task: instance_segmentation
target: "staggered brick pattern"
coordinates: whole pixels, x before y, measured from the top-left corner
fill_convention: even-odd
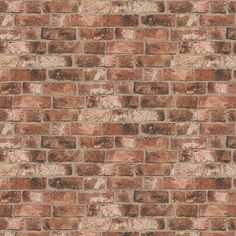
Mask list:
[[[54,1],[38,0],[0,0],[0,232],[0,236],[228,236],[234,236],[236,231],[236,135],[235,131],[236,105],[236,1],[200,0],[61,0]]]

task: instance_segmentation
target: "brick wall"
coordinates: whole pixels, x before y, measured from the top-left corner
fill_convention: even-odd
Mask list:
[[[234,236],[236,231],[236,138],[235,130],[236,110],[236,2],[228,0],[91,0],[59,0],[55,1],[37,0],[0,0],[0,191],[0,236]]]

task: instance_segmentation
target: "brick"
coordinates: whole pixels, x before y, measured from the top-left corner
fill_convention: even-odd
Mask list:
[[[150,2],[146,1],[140,2],[136,0],[135,0],[131,2],[131,8],[132,12],[138,13],[147,12],[145,11],[152,12],[164,12],[165,8],[165,6],[163,2],[155,1]]]
[[[67,203],[71,203],[75,202],[76,196],[74,192],[64,192],[66,191],[61,192],[57,191],[52,191],[54,192],[45,192],[43,195],[43,201],[47,203],[54,203],[58,204]]]
[[[80,217],[85,215],[85,208],[82,206],[73,206],[61,205],[63,206],[58,206],[54,208],[53,212],[56,217]]]
[[[160,205],[148,204],[142,204],[141,207],[141,216],[169,216],[174,213],[174,209],[172,205],[164,204]]]
[[[190,29],[185,29],[187,30],[172,30],[171,33],[171,39],[174,41],[179,41],[183,40],[187,41],[198,40],[202,40],[206,39],[206,31],[203,29],[198,29],[194,30]]]
[[[138,134],[138,125],[136,124],[120,124],[115,123],[111,124],[103,124],[102,127],[102,133],[105,135],[134,135]]]
[[[102,22],[103,26],[110,27],[126,27],[137,26],[138,24],[138,16],[136,15],[106,15],[102,16]]]
[[[67,230],[65,229],[70,230],[70,229],[72,230],[77,228],[78,226],[78,221],[76,219],[70,218],[55,218],[53,219],[51,218],[47,219],[45,219],[43,224],[43,228],[46,230]]]
[[[144,49],[143,43],[139,42],[132,42],[128,43],[120,42],[108,42],[106,46],[106,52],[109,53],[122,53],[129,54],[127,53],[135,54],[139,54],[143,53],[143,47]]]
[[[165,163],[159,163],[157,164],[141,165],[137,165],[136,170],[136,174],[138,175],[142,175],[146,176],[151,175],[169,175],[170,173],[170,165]]]
[[[50,216],[51,212],[51,208],[50,205],[19,205],[15,206],[15,215],[19,217],[29,216],[44,217]]]
[[[229,15],[225,16],[221,15],[209,15],[207,16],[201,16],[200,20],[200,24],[203,26],[229,26],[234,24],[234,20],[235,20],[233,15]]]
[[[169,85],[167,83],[161,82],[135,82],[134,85],[134,93],[143,94],[157,94],[164,95],[169,93]]]
[[[73,1],[71,2],[61,1],[63,2],[56,1],[58,2],[45,2],[43,7],[43,11],[47,13],[58,13],[56,12],[63,13],[77,12],[78,8],[78,6],[77,2]]]
[[[80,147],[85,148],[87,148],[102,149],[107,148],[111,148],[113,147],[114,139],[108,136],[104,136],[102,137],[82,137],[80,141]]]
[[[21,31],[17,29],[1,29],[0,32],[0,39],[5,41],[8,40],[20,40],[21,38]]]
[[[83,108],[85,105],[85,101],[83,97],[59,97],[54,99],[54,107],[57,108],[69,109],[72,108],[70,109]]]
[[[71,17],[71,25],[74,26],[102,26],[102,21],[100,16],[92,15],[87,15],[73,14]]]
[[[42,37],[43,39],[52,40],[75,40],[76,38],[76,33],[75,29],[71,28],[42,28]]]
[[[141,69],[108,69],[108,79],[114,81],[118,81],[135,80],[141,80]]]
[[[110,28],[81,28],[80,33],[81,34],[79,34],[82,39],[93,40],[112,40],[114,37],[114,30]]]
[[[125,177],[121,178],[123,177],[118,178],[118,177],[116,178],[109,178],[108,181],[108,187],[112,189],[123,189],[140,188],[141,186],[141,178],[137,177],[135,178]]]
[[[50,97],[41,97],[23,96],[19,96],[15,98],[15,107],[18,108],[34,109],[43,108],[49,108],[51,105],[51,101]]]
[[[39,66],[43,68],[52,67],[67,67],[72,65],[72,61],[70,56],[56,56],[50,55],[52,56],[48,56],[44,55],[46,56],[41,56],[38,58]]]
[[[10,205],[0,205],[0,216],[3,217],[11,217],[13,214],[13,207]]]
[[[11,189],[45,189],[46,187],[46,180],[43,178],[27,178],[23,177],[25,178],[11,178],[10,181],[10,185]]]
[[[134,200],[135,202],[150,203],[165,203],[169,201],[168,192],[162,191],[158,192],[150,191],[135,191]]]
[[[170,57],[166,55],[162,55],[160,56],[138,56],[137,59],[136,65],[139,67],[168,67],[170,64]]]
[[[182,217],[196,217],[198,213],[198,207],[193,205],[180,205],[179,207],[178,205],[176,212],[177,216]]]
[[[105,55],[102,57],[103,56],[93,55],[85,55],[83,56],[78,56],[76,61],[78,66],[83,68],[84,67],[110,67],[114,66],[116,62],[114,57],[111,55]]]
[[[231,71],[229,70],[220,69],[216,70],[212,69],[199,69],[195,71],[195,79],[201,81],[227,81],[231,79]]]
[[[85,42],[84,48],[84,52],[87,54],[104,54],[105,52],[105,43],[101,42],[87,42],[86,44]]]
[[[44,114],[43,115],[43,119],[46,121],[76,121],[78,119],[78,115],[77,111],[73,110],[68,110],[70,109],[64,110],[65,109],[61,109],[59,110],[45,110]]]
[[[231,188],[231,186],[230,179],[226,178],[198,178],[194,181],[196,181],[196,185],[198,189],[227,189]]]
[[[49,71],[49,77],[54,80],[59,81],[63,80],[76,81],[82,80],[82,76],[83,74],[82,70],[78,69],[54,69]]]
[[[236,106],[236,99],[235,101],[234,97],[224,97],[210,96],[208,97],[201,97],[199,103],[200,101],[200,107],[206,107],[204,108],[210,107],[208,108],[213,107],[211,108],[222,106],[220,107],[233,108]]]
[[[165,177],[163,180],[163,185],[164,189],[192,189],[194,187],[194,183],[192,179],[188,179],[180,177]]]
[[[0,0],[0,146],[0,236],[175,236],[233,236],[236,226],[235,220],[236,180],[236,140],[235,136],[236,104],[235,94],[236,62],[236,34],[235,21],[236,5],[234,1],[182,0],[167,1],[163,0],[69,0],[28,0]]]
[[[24,5],[23,1],[14,1],[10,2],[6,1],[1,1],[0,4],[1,8],[0,12],[4,13],[8,12],[15,13],[20,13],[24,11]]]
[[[176,54],[177,52],[177,44],[173,43],[148,43],[146,46],[146,52],[149,54]]]
[[[174,26],[175,24],[175,18],[174,16],[169,14],[170,15],[161,14],[163,15],[146,15],[141,17],[141,20],[142,24],[150,26],[163,26],[167,27]]]
[[[226,37],[229,39],[235,39],[236,37],[236,29],[234,28],[227,28],[227,33]]]
[[[46,79],[46,72],[45,70],[31,69],[33,70],[23,69],[13,69],[11,70],[10,71],[10,80],[13,81],[41,81]]]
[[[82,185],[83,183],[82,178],[78,178],[68,177],[66,178],[54,178],[49,180],[49,185],[51,188],[60,189],[82,189]],[[62,213],[63,215],[63,208],[58,211],[62,211],[61,215]],[[69,214],[68,212],[67,214]]]
[[[24,15],[26,16],[21,15],[17,15],[15,19],[15,24],[19,26],[45,26],[49,25],[49,16],[47,15],[36,15],[32,14],[34,15],[28,15],[30,16]]]
[[[141,29],[137,29],[136,34],[137,39],[142,40],[149,41],[154,40],[163,41],[167,40],[168,36],[168,30],[163,28],[158,28],[156,29],[152,28],[148,29],[142,28]]]
[[[139,219],[135,218],[130,220],[130,224],[132,229],[135,230],[139,231],[140,230],[157,230],[164,229],[165,225],[164,220],[162,219],[157,219],[153,218],[151,219],[147,218],[143,217],[145,218]]]
[[[120,161],[121,163],[124,162],[142,162],[143,160],[144,155],[142,151],[108,151],[107,156],[108,161],[111,162],[119,163]]]
[[[42,54],[46,53],[46,44],[43,42],[26,42],[28,43],[20,42],[10,42],[8,45],[9,50],[11,54],[22,54],[20,53],[29,54]]]
[[[72,42],[68,43],[69,42],[49,42],[48,47],[48,52],[51,53],[79,53],[81,49],[80,43],[76,43]]]
[[[89,218],[82,218],[81,223],[80,221],[79,227],[84,230],[96,230],[101,229],[105,231],[108,230],[109,226],[109,221],[110,223],[109,219],[105,218],[96,218],[92,219],[88,217]]]
[[[74,149],[76,146],[76,141],[75,137],[57,137],[43,136],[42,139],[42,147],[46,148],[59,149],[64,149],[62,148],[69,149]]]
[[[220,216],[232,217],[235,216],[236,212],[235,214],[236,210],[235,207],[232,205],[223,206],[223,205],[218,206],[216,205],[211,205],[205,206],[207,205],[202,205],[200,208],[200,216],[211,216],[215,215]]]
[[[234,130],[234,126],[230,124],[225,125],[223,124],[209,124],[205,125],[205,124],[200,126],[200,133],[210,135],[218,135],[223,134],[221,135],[227,134],[225,135],[229,134],[227,135],[233,134]]]
[[[25,135],[43,135],[48,134],[49,130],[49,126],[46,124],[41,125],[37,124],[17,124],[15,130],[16,134]]]

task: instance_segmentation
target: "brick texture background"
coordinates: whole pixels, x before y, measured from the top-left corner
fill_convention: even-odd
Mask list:
[[[81,0],[54,1],[34,0],[0,0],[0,232],[0,236],[228,236],[234,236],[236,231],[236,136],[235,131],[236,109],[236,2],[228,0]]]

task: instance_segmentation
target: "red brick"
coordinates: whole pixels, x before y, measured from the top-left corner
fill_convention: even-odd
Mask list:
[[[76,138],[74,137],[69,137],[61,136],[63,137],[56,136],[58,137],[52,136],[43,136],[42,139],[42,147],[46,148],[59,149],[72,149],[76,148]]]
[[[74,42],[49,42],[48,47],[48,52],[51,53],[79,53],[81,49],[79,48],[81,48],[80,43]]]
[[[199,69],[195,71],[195,76],[196,80],[203,81],[227,81],[231,79],[231,72],[230,70],[218,69],[217,70],[211,69]]]
[[[109,53],[115,53],[117,54],[122,53],[129,54],[127,53],[135,54],[139,54],[143,53],[143,47],[144,49],[143,43],[139,42],[132,42],[128,43],[122,42],[108,42],[106,46],[106,52]]]
[[[152,29],[154,28],[149,29],[141,28],[142,29],[137,29],[136,35],[137,39],[142,40],[150,41],[153,40],[163,41],[167,40],[168,36],[168,30],[164,28]]]
[[[75,14],[71,15],[71,25],[74,26],[102,26],[101,16],[100,18],[100,16],[92,15],[84,15]]]
[[[43,195],[43,201],[46,203],[54,203],[58,204],[67,203],[74,203],[76,199],[76,194],[73,192],[64,192],[66,191],[61,192],[57,191],[52,191],[54,192],[44,192]]]
[[[108,151],[107,154],[107,160],[110,162],[141,162],[143,161],[143,157],[144,155],[142,151]]]
[[[137,26],[138,24],[138,16],[136,15],[106,15],[102,16],[102,22],[103,26],[110,27],[124,27]]]
[[[139,56],[137,57],[137,61],[136,63],[138,67],[166,67],[170,66],[170,57],[165,55],[160,55],[162,56]]]
[[[45,219],[43,224],[43,228],[46,230],[70,230],[77,229],[78,225],[78,221],[77,219],[69,218],[48,218],[50,219]]]
[[[177,44],[175,43],[148,43],[146,46],[146,52],[149,54],[176,54],[177,52]]]
[[[182,217],[196,217],[198,213],[198,207],[195,205],[180,205],[179,207],[178,205],[176,212],[177,216]]]
[[[197,178],[195,181],[198,189],[230,189],[231,187],[231,183],[229,178]]]
[[[220,107],[225,108],[232,108],[236,107],[236,99],[233,97],[221,97],[213,96],[210,96],[206,97],[201,97],[199,103],[200,101],[200,107],[205,108],[216,108],[220,106]]]
[[[49,182],[49,186],[56,189],[82,189],[82,186],[83,182],[81,178],[78,178],[68,177],[66,178],[58,178],[50,179]]]
[[[16,134],[23,135],[44,135],[49,133],[49,125],[45,124],[17,124],[15,130]]]
[[[49,77],[54,80],[61,81],[67,80],[72,81],[78,81],[82,80],[83,72],[82,70],[78,69],[56,69],[54,70],[50,70],[49,73]]]
[[[13,69],[11,70],[10,71],[10,80],[13,81],[41,81],[46,79],[46,72],[45,70],[31,69],[33,70],[23,69]]]
[[[19,26],[45,26],[49,25],[49,15],[21,15],[17,15],[15,19],[15,24]]]
[[[45,108],[49,108],[51,105],[51,98],[49,97],[43,96],[39,97],[27,96],[18,96],[16,97],[15,98],[15,107],[18,108],[32,109]]]
[[[9,12],[14,13],[19,13],[24,11],[24,5],[23,1],[14,1],[10,2],[3,0],[0,3],[1,8],[0,12],[3,13]]]
[[[65,1],[60,2],[58,1],[56,2],[45,2],[43,7],[43,11],[47,13],[55,13],[59,12],[60,13],[64,13],[77,12],[78,8],[78,6],[77,2],[73,1],[69,2]]]
[[[102,127],[102,133],[105,135],[134,135],[138,134],[138,125],[136,124],[120,124],[115,123],[111,124],[103,124]]]
[[[85,101],[83,97],[59,97],[54,99],[54,107],[57,108],[70,109],[74,109],[83,108],[85,105]]]
[[[192,29],[188,29],[184,30],[172,30],[171,33],[171,39],[174,41],[183,40],[187,41],[198,40],[202,40],[206,39],[206,31],[203,29],[196,30]]]
[[[203,26],[229,26],[234,24],[234,19],[235,21],[234,15],[209,15],[205,16],[201,16],[200,20],[200,24]]]
[[[33,217],[31,216],[38,217],[45,217],[50,216],[51,212],[51,208],[50,205],[19,205],[15,206],[15,216],[22,217],[26,217],[24,216]]]
[[[108,178],[108,187],[112,189],[127,189],[140,188],[141,186],[141,178],[137,177],[136,178],[126,177],[119,177],[121,178],[115,177],[117,178]]]
[[[167,27],[174,26],[175,24],[175,16],[174,16],[170,14],[168,15],[162,14],[158,15],[146,15],[141,17],[141,20],[142,24],[150,26],[162,26]]]
[[[11,178],[10,181],[10,185],[11,189],[42,189],[46,188],[46,179],[42,178],[18,178],[20,179],[15,178]]]
[[[53,214],[54,212],[54,216],[59,217],[80,217],[85,215],[85,208],[82,206],[75,206],[61,205],[63,206],[58,206],[54,207]]]
[[[236,5],[234,1],[182,0],[165,1],[161,0],[79,0],[47,0],[43,1],[37,0],[0,0],[0,136],[0,218],[0,236],[158,236],[192,236],[198,234],[202,236],[233,236],[236,226],[235,220],[236,180],[236,138],[235,134],[236,106],[235,92],[236,64],[236,34],[235,19]]]
[[[114,30],[111,28],[81,28],[80,32],[80,36],[82,39],[91,40],[112,40],[114,37]]]
[[[165,177],[163,181],[163,185],[164,189],[192,189],[194,187],[194,183],[192,179],[188,179],[180,177]]]
[[[219,216],[234,217],[236,213],[236,209],[235,206],[231,205],[203,205],[201,206],[200,207],[200,216],[215,216],[215,215]]]

